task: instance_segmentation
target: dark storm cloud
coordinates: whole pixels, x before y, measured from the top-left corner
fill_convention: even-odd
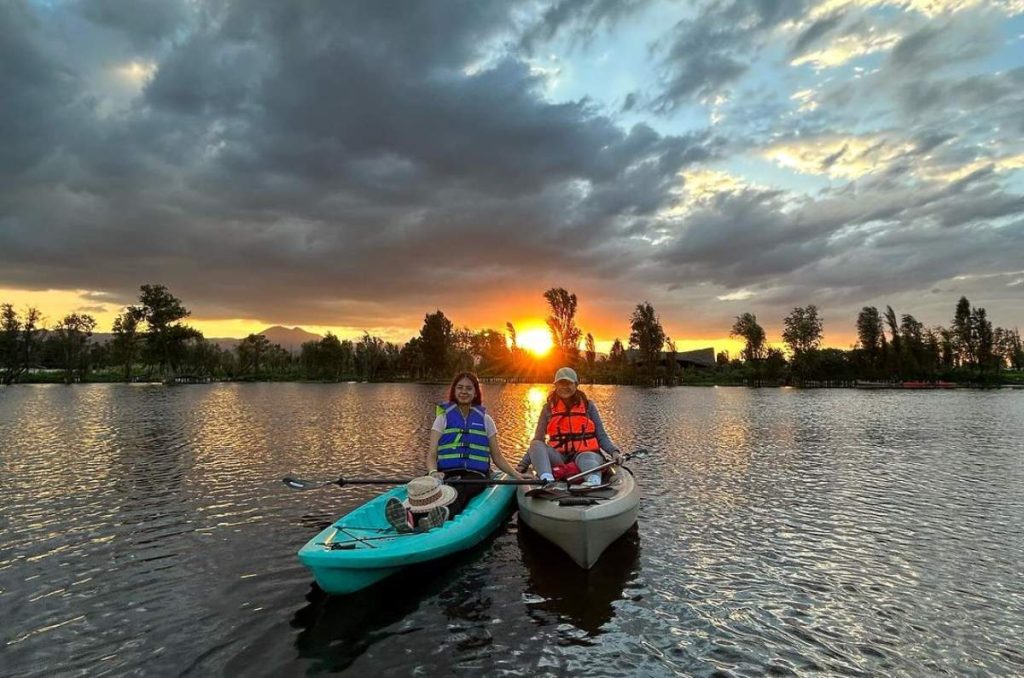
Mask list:
[[[856,304],[880,295],[900,296],[973,271],[1017,271],[1024,254],[1024,198],[1006,192],[989,170],[955,182],[897,186],[880,179],[863,183],[858,190],[832,190],[815,198],[794,202],[777,191],[745,189],[721,193],[674,224],[675,239],[661,251],[651,276],[682,288],[709,280],[729,290],[749,289],[758,292],[747,304],[780,317],[791,306],[814,302],[855,314]]]
[[[652,102],[654,109],[665,112],[714,93],[746,73],[769,33],[783,22],[801,17],[808,4],[802,0],[765,0],[758,2],[734,0],[702,6],[696,18],[680,21],[658,45],[656,51],[663,56],[665,75],[661,92]]]
[[[758,57],[782,60],[819,49],[835,36],[867,34],[873,24],[857,9],[811,21],[807,2],[715,2],[696,6],[654,43],[650,78],[615,94],[617,113],[591,99],[552,101],[544,94],[549,83],[528,58],[557,41],[585,44],[644,14],[645,1],[565,0],[544,5],[497,2],[354,3],[281,3],[276,0],[134,3],[96,0],[52,7],[0,2],[0,91],[15,93],[0,110],[0,286],[104,290],[91,304],[111,306],[132,301],[141,282],[165,283],[199,315],[272,318],[276,322],[382,327],[436,308],[493,307],[512,297],[561,283],[610,309],[649,297],[664,314],[709,318],[722,307],[713,296],[748,288],[770,314],[791,305],[826,301],[854,309],[867,295],[949,287],[949,276],[987,270],[1020,270],[1022,201],[1000,162],[1018,150],[1024,127],[1024,68],[973,75],[940,62],[946,51],[962,66],[982,53],[972,42],[992,42],[992,17],[973,26],[959,14],[929,25],[901,18],[902,42],[859,80],[824,79],[816,111],[793,116],[792,92],[773,80],[740,83]],[[665,216],[685,192],[681,171],[731,156],[745,163],[771,143],[843,138],[845,130],[883,125],[874,146],[832,144],[816,163],[822,176],[875,156],[888,159],[867,176],[808,195],[754,187],[724,190],[679,216]],[[653,107],[666,113],[737,84],[723,124],[673,136],[655,130],[657,122],[625,125]],[[129,63],[153,79],[134,85],[111,69]]]
[[[90,91],[86,70],[58,61],[50,28],[24,7],[6,8],[4,27],[22,41],[11,91],[40,90],[20,102],[38,130],[15,159],[34,166],[32,176],[4,190],[0,256],[6,286],[104,289],[127,301],[139,283],[159,280],[203,312],[324,324],[383,324],[449,298],[482,299],[498,291],[532,287],[527,274],[574,265],[586,269],[590,254],[670,205],[684,165],[708,158],[712,144],[705,136],[666,137],[641,124],[626,130],[585,101],[554,104],[541,97],[542,81],[506,47],[516,8],[504,2],[418,3],[396,12],[376,2],[292,6],[270,1],[204,5],[202,17],[169,9],[158,18],[119,12],[114,4],[94,3],[77,8],[94,30],[116,31],[127,45],[145,45],[158,67],[139,100],[109,115],[90,103],[61,118],[47,118]]]
[[[175,0],[82,0],[75,8],[86,18],[94,23],[123,33],[136,47],[149,48],[160,42],[173,38],[176,31],[189,20],[189,15],[186,5]]]
[[[800,34],[795,41],[791,49],[791,57],[795,58],[801,55],[809,48],[816,45],[826,36],[837,29],[843,21],[845,17],[844,12],[834,12],[831,14],[815,21]]]
[[[4,92],[4,100],[0,108],[0,129],[3,135],[0,141],[0,177],[6,178],[23,172],[30,167],[39,150],[56,142],[67,111],[73,104],[76,94],[69,69],[51,57],[39,35],[39,19],[22,3],[0,2],[0,92]]]
[[[561,33],[569,33],[572,40],[586,42],[602,27],[610,27],[651,4],[651,0],[558,0],[542,11],[541,19],[522,35],[521,42],[526,49],[533,50],[540,45],[553,39]]]
[[[960,62],[972,61],[992,53],[995,49],[993,42],[997,35],[995,24],[973,15],[973,22],[954,18],[939,24],[928,24],[905,36],[895,45],[889,56],[889,67],[896,70],[907,71],[917,74],[929,72],[934,69],[950,67]]]

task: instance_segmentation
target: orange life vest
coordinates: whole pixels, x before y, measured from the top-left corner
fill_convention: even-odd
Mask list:
[[[598,452],[600,448],[596,434],[596,424],[588,417],[586,402],[581,398],[573,407],[567,407],[562,399],[555,397],[550,400],[551,416],[548,422],[546,431],[549,445],[562,454],[567,460],[571,460],[577,454],[583,452]]]

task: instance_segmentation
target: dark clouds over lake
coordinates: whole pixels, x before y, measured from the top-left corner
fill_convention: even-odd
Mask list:
[[[96,290],[128,302],[141,282],[163,281],[202,317],[262,318],[288,324],[413,327],[432,308],[461,309],[467,323],[501,322],[501,304],[539,293],[552,284],[568,286],[614,321],[647,298],[676,332],[726,333],[732,316],[751,309],[771,325],[795,304],[817,303],[837,325],[849,325],[863,303],[890,303],[929,322],[947,322],[958,295],[966,294],[1005,327],[1024,323],[1024,143],[1024,22],[1018,2],[717,2],[694,6],[592,0],[555,2],[300,3],[95,0],[79,2],[0,2],[0,288]]]

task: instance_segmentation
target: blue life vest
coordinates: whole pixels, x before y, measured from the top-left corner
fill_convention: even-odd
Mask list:
[[[483,406],[473,406],[465,419],[456,403],[444,403],[438,405],[436,411],[437,415],[444,415],[446,419],[445,428],[440,438],[437,453],[437,467],[438,471],[465,470],[475,471],[487,475],[490,471],[490,446],[485,424],[485,410]]]

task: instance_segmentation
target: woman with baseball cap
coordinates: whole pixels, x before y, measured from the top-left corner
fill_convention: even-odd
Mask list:
[[[554,387],[543,408],[528,452],[516,467],[518,471],[525,472],[531,463],[540,478],[549,482],[578,473],[585,473],[603,463],[602,450],[617,461],[621,456],[618,448],[611,440],[606,432],[596,407],[578,387],[578,376],[571,367],[562,367],[555,374]],[[586,475],[582,484],[589,486],[599,486],[602,481],[600,472]]]

